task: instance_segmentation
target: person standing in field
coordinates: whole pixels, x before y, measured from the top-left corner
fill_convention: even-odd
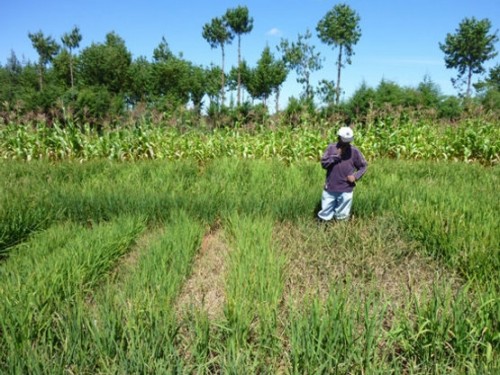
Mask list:
[[[351,127],[345,126],[340,128],[337,134],[338,138],[337,142],[329,144],[321,159],[321,165],[326,171],[326,180],[322,194],[321,203],[321,209],[317,214],[320,221],[329,221],[333,219],[340,220],[346,220],[350,217],[353,198],[353,192],[357,182],[365,173],[367,169],[367,163],[361,151],[351,144],[354,138],[354,133]]]

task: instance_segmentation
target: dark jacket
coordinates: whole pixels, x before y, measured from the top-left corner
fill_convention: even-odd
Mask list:
[[[355,186],[355,183],[350,183],[347,179],[347,175],[354,175],[357,182],[365,173],[367,168],[367,163],[360,150],[350,144],[347,145],[342,155],[338,155],[339,149],[339,143],[333,143],[328,146],[321,159],[321,164],[324,169],[326,169],[326,180],[324,189],[329,192],[333,193],[342,192],[352,192]]]

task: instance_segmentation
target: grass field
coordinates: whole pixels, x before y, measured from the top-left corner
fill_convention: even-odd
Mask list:
[[[195,161],[140,161],[123,163],[100,160],[86,162],[8,161],[0,162],[0,373],[94,374],[99,373],[266,373],[495,374],[500,370],[500,238],[498,191],[500,167],[448,162],[377,160],[370,162],[369,170],[355,192],[354,216],[350,222],[319,225],[314,220],[325,175],[316,161],[292,162],[219,158],[201,164]]]

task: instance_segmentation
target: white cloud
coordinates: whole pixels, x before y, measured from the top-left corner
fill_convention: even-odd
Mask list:
[[[282,34],[281,30],[280,30],[277,28],[273,28],[269,30],[266,34],[266,35],[271,36],[281,36]]]

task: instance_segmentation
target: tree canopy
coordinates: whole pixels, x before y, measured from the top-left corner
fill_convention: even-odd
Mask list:
[[[249,16],[249,12],[247,6],[239,6],[232,9],[228,9],[225,15],[226,22],[234,34],[236,34],[238,39],[238,55],[237,68],[238,72],[237,85],[237,104],[239,105],[241,102],[241,71],[240,67],[241,63],[241,35],[251,32],[253,28],[253,18]]]
[[[43,76],[46,65],[48,64],[59,51],[60,47],[51,36],[45,36],[42,31],[35,33],[29,33],[28,35],[31,41],[33,46],[37,52],[39,56],[39,60],[38,64],[39,68],[39,78],[40,90],[43,90]]]
[[[311,84],[311,74],[316,71],[322,68],[322,58],[319,52],[316,52],[315,47],[311,42],[312,35],[310,31],[306,30],[305,34],[299,34],[296,41],[291,42],[286,39],[282,39],[278,48],[278,50],[282,53],[284,62],[288,69],[296,71],[297,77],[297,82],[304,86],[303,97],[307,100],[312,101],[313,99],[314,91]]]
[[[321,41],[327,44],[339,48],[337,63],[337,75],[336,98],[337,105],[340,97],[340,90],[341,70],[346,64],[351,64],[351,56],[354,54],[353,47],[359,40],[361,36],[361,30],[359,26],[360,19],[359,15],[346,4],[337,4],[319,21],[316,30]]]
[[[445,63],[447,68],[458,70],[458,77],[452,80],[455,87],[460,88],[465,80],[466,88],[465,96],[470,98],[472,79],[473,74],[481,74],[485,72],[484,63],[497,55],[495,48],[495,44],[498,40],[497,32],[490,34],[491,25],[491,21],[487,19],[478,20],[473,17],[461,21],[458,28],[454,34],[448,33],[444,43],[439,43],[439,47],[445,53]]]
[[[222,63],[221,68],[222,72],[221,79],[221,99],[222,103],[224,102],[225,70],[225,45],[231,43],[234,35],[229,29],[227,23],[225,19],[221,17],[215,17],[208,23],[203,26],[202,37],[210,44],[211,48],[215,48],[220,47],[222,54]]]

